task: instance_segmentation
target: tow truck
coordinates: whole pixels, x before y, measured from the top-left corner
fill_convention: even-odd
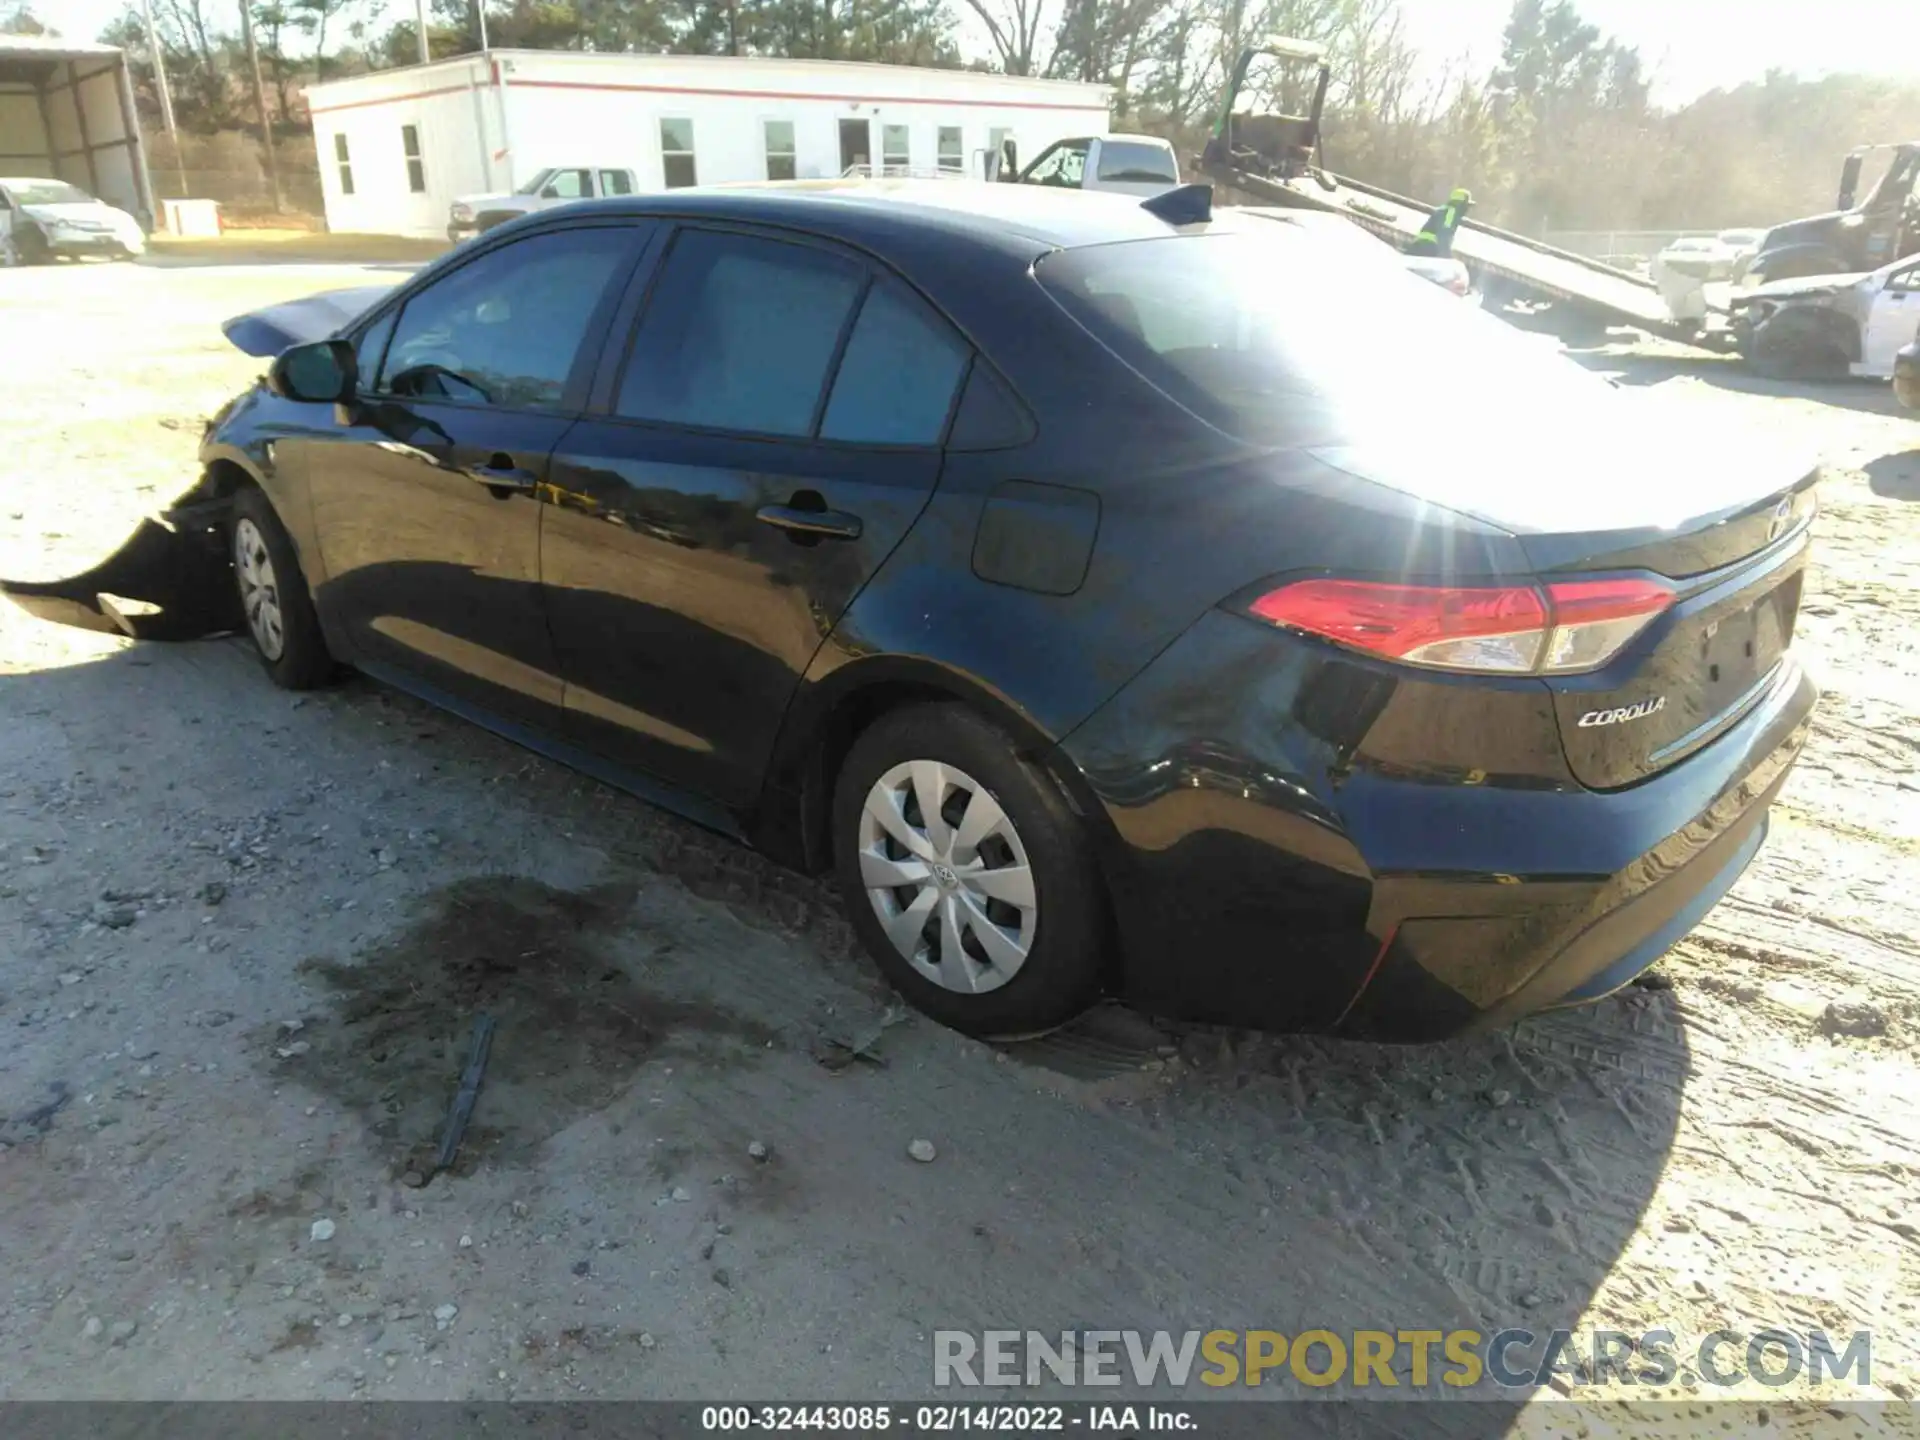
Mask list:
[[[1417,239],[1432,208],[1425,203],[1327,170],[1324,160],[1323,114],[1331,72],[1325,47],[1315,42],[1286,38],[1242,50],[1236,59],[1213,131],[1199,159],[1199,169],[1217,184],[1254,199],[1250,212],[1310,209],[1338,213],[1404,250]],[[1451,250],[1472,272],[1491,310],[1515,303],[1549,309],[1557,329],[1594,331],[1616,323],[1716,351],[1732,348],[1725,301],[1698,284],[1665,292],[1651,280],[1468,217],[1455,234]],[[1255,115],[1237,111],[1252,65],[1263,56],[1310,77],[1299,90],[1306,100],[1304,113]]]
[[[1746,272],[1747,283],[1755,284],[1807,277],[1869,272],[1920,251],[1920,140],[1862,146],[1851,152],[1843,162],[1835,211],[1782,223],[1768,230]],[[1882,152],[1891,152],[1886,170],[1864,199],[1856,199],[1866,158]]]

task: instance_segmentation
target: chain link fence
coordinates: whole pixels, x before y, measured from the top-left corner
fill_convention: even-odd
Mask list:
[[[252,135],[231,130],[208,135],[182,132],[177,155],[170,136],[149,132],[147,143],[149,169],[157,199],[206,199],[218,202],[223,224],[231,226],[264,226],[324,230],[324,205],[312,136],[277,137],[275,148],[282,203],[277,210],[260,140]]]

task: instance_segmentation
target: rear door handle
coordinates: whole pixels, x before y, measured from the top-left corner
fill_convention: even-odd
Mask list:
[[[503,453],[496,453],[484,464],[473,467],[469,474],[477,482],[484,486],[495,498],[506,499],[513,495],[531,492],[538,483],[539,476],[516,465],[511,457]]]
[[[786,505],[767,505],[757,512],[757,520],[785,531],[796,540],[804,538],[858,540],[862,533],[862,520],[856,516],[838,511],[804,509]]]

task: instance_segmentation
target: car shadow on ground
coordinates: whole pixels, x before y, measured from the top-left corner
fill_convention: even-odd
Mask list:
[[[998,1324],[1045,1329],[1216,1329],[1527,1332],[1504,1352],[1513,1372],[1539,1362],[1552,1331],[1576,1328],[1641,1227],[1673,1148],[1689,1061],[1683,1015],[1673,991],[1635,988],[1600,1004],[1454,1044],[1396,1047],[1163,1024],[1110,1004],[1046,1039],[1001,1047],[1007,1062],[984,1088],[966,1047],[925,1022],[888,1033],[883,1044],[896,1074],[932,1074],[934,1091],[972,1094],[952,1123],[975,1128],[969,1174],[950,1170],[941,1210],[910,1242],[950,1250],[945,1261],[1000,1304]],[[285,701],[240,660],[237,641],[132,644],[92,663],[0,676],[0,712],[86,733],[82,718],[194,708],[231,730],[285,725]],[[768,908],[802,890],[821,909],[835,906],[827,889],[656,811],[652,871],[702,896],[720,850],[740,883],[720,899],[757,930],[790,937],[733,959],[727,981],[760,1008],[753,1021],[777,1032],[811,1023],[809,1014],[782,1015],[793,966],[845,976],[845,963]],[[394,774],[418,764],[410,724],[389,724],[395,704],[410,715],[417,703],[357,681],[298,722],[327,725],[359,774]],[[758,1099],[819,1113],[819,1145],[855,1146],[863,1129],[897,1130],[902,1093],[804,1065]],[[438,785],[472,787],[476,813],[559,804],[556,790],[482,788],[518,751],[456,721],[439,743]],[[1410,1433],[1493,1437],[1509,1431],[1513,1404],[1427,1407],[1379,1417]],[[822,1169],[812,1203],[788,1214],[800,1247],[814,1229],[829,1254],[846,1206],[864,1204]],[[632,811],[603,802],[566,817],[570,839],[611,856],[627,851]],[[290,922],[323,933],[330,918],[321,902]],[[908,1303],[934,1317],[948,1301],[917,1294]],[[981,1235],[1023,1233],[1022,1243],[987,1244]]]
[[[1729,391],[1755,396],[1800,399],[1865,413],[1896,417],[1904,414],[1887,383],[1868,380],[1801,381],[1775,380],[1753,373],[1739,358],[1730,356],[1648,354],[1600,345],[1591,349],[1568,347],[1567,354],[1573,361],[1631,387],[1650,386],[1681,378],[1698,380]]]
[[[1871,489],[1876,495],[1897,500],[1920,502],[1920,448],[1881,456],[1867,463],[1864,468]]]

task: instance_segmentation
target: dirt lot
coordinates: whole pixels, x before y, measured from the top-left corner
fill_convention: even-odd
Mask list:
[[[1711,426],[1760,428],[1832,465],[1800,643],[1827,689],[1816,731],[1756,867],[1662,969],[1671,982],[1470,1044],[1413,1051],[1213,1032],[1173,1035],[1117,1011],[1006,1054],[892,1013],[828,893],[640,804],[363,681],[301,699],[272,690],[237,640],[138,646],[0,611],[0,1397],[843,1397],[926,1393],[934,1328],[1583,1328],[1873,1331],[1873,1386],[1833,1394],[1913,1396],[1920,1371],[1920,569],[1920,429],[1877,386],[1794,392],[1746,380],[1732,366],[1640,347],[1585,357]],[[44,578],[85,568],[190,479],[201,418],[258,370],[220,338],[218,320],[267,301],[392,273],[375,268],[115,266],[0,272],[0,432],[6,440],[0,575]],[[482,1008],[500,1020],[474,1130],[455,1170],[413,1189]],[[1496,1433],[1512,1417],[1448,1406],[1466,1433]],[[831,1049],[879,1032],[876,1065]]]

